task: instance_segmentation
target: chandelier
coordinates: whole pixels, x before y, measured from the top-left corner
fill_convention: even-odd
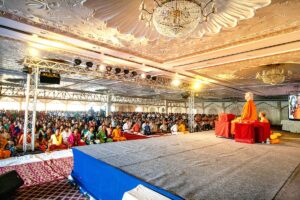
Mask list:
[[[286,78],[292,74],[292,72],[288,70],[283,69],[281,68],[273,67],[273,68],[259,72],[256,75],[256,79],[263,81],[264,83],[274,85],[282,83],[286,80]],[[277,64],[274,66],[278,66],[281,64]]]
[[[204,0],[200,2],[197,0],[154,0],[154,8],[151,10],[147,9],[144,0],[142,0],[140,7],[140,14],[139,19],[146,22],[146,25],[149,26],[153,24],[158,33],[164,36],[174,38],[186,36],[194,31],[200,23],[207,21],[209,15],[213,14],[216,10],[214,0]]]

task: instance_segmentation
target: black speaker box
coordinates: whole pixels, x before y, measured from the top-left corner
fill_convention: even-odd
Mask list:
[[[181,97],[184,99],[186,99],[190,97],[190,93],[189,92],[185,92],[181,94]]]
[[[14,170],[1,175],[0,176],[0,199],[7,200],[12,199],[12,195],[14,194],[16,190],[24,184],[24,182],[17,172]]]
[[[60,74],[47,72],[41,72],[40,75],[40,83],[55,84],[60,84]]]

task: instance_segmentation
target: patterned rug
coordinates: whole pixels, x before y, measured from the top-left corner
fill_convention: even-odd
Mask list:
[[[68,158],[64,158],[48,160],[40,162],[36,162],[18,165],[4,167],[0,167],[0,174],[2,174],[15,169],[24,181],[24,185],[22,187],[32,186],[41,184],[58,180],[66,179],[70,174],[73,167],[73,157],[66,157]]]
[[[82,195],[76,187],[70,185],[67,180],[63,179],[65,180],[61,180],[48,183],[44,183],[44,184],[21,188],[17,191],[13,199],[20,200],[40,200],[44,199],[59,200],[83,200],[87,199]]]

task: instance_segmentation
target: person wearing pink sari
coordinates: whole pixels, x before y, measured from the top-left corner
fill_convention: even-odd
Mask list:
[[[77,128],[73,131],[75,132],[72,132],[68,138],[68,144],[69,148],[73,147],[74,146],[84,146],[85,144],[85,142],[81,140],[81,137],[79,132]]]

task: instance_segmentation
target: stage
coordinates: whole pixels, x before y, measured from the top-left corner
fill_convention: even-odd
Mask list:
[[[124,192],[132,189],[138,185],[142,184],[172,199],[273,199],[281,189],[300,163],[300,146],[295,146],[237,143],[233,140],[218,138],[211,131],[184,135],[168,136],[143,140],[129,141],[86,146],[73,149],[74,159],[74,168],[72,175],[79,185],[93,196],[99,199],[122,199]]]

